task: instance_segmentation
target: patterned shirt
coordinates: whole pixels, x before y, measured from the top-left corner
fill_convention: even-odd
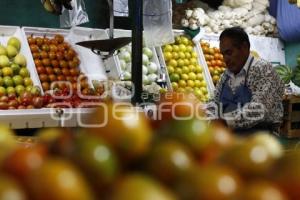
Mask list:
[[[284,84],[278,75],[275,71],[270,63],[262,59],[257,59],[255,58],[248,72],[248,76],[246,84],[251,91],[252,95],[251,102],[250,100],[249,104],[244,105],[242,109],[238,109],[230,113],[225,114],[226,118],[225,119],[229,127],[234,129],[245,128],[250,128],[263,122],[274,124],[280,124],[282,121],[283,113],[282,98],[284,94]],[[210,105],[212,103],[217,106],[220,102],[220,97],[222,88],[225,83],[227,76],[232,77],[227,69],[221,77],[219,82],[216,87],[214,97],[208,105],[208,110],[213,113],[215,113],[215,107]],[[240,113],[244,111],[251,111],[246,116]],[[254,117],[259,115],[263,117]],[[233,88],[233,85],[229,86]],[[249,57],[247,62],[249,62]],[[243,82],[245,79],[243,77]]]

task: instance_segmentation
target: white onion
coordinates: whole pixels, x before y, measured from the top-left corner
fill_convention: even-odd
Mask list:
[[[126,62],[122,59],[118,60],[120,61],[120,66],[122,70],[125,70],[126,68]]]
[[[131,61],[131,55],[128,51],[124,51],[120,53],[119,58],[123,60],[127,63]]]
[[[155,74],[150,74],[149,73],[148,78],[150,82],[155,82],[157,80],[158,76]]]
[[[142,57],[142,61],[143,65],[146,65],[146,67],[149,63],[149,59],[147,55],[143,54]]]
[[[153,53],[151,49],[147,47],[144,47],[143,50],[143,55],[144,53],[147,57],[148,56],[149,59],[152,59],[153,55]]]
[[[147,75],[148,73],[148,68],[144,65],[142,66],[143,70],[143,75]]]
[[[150,62],[148,66],[148,72],[151,73],[157,73],[158,69],[158,67],[154,62]]]
[[[131,73],[126,71],[125,71],[123,75],[125,80],[130,80],[131,78]]]
[[[148,76],[144,75],[143,76],[143,84],[147,85],[151,83],[150,82]]]

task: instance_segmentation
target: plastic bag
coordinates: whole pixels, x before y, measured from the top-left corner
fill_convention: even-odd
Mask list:
[[[127,17],[128,17],[129,10],[128,5],[128,0],[115,0],[113,1],[114,9],[114,16]]]
[[[172,29],[172,4],[171,0],[162,0],[158,1],[148,0],[144,0],[144,4],[143,8],[144,12],[143,18],[144,32],[145,45],[148,47],[162,46],[168,43],[173,43],[174,41],[174,35]]]
[[[70,10],[64,8],[62,12],[62,15],[60,15],[60,26],[65,28],[66,27],[71,27],[79,25],[85,23],[89,22],[88,14],[87,14],[84,2],[84,0],[72,0],[71,4],[73,8],[74,9]]]

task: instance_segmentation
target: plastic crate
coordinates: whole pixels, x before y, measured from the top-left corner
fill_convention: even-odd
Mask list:
[[[107,63],[110,63],[107,65],[114,66],[118,79],[122,79],[123,70],[121,68],[120,61],[117,55],[114,55],[114,56],[109,59],[108,59]],[[157,76],[158,76],[158,80],[165,81],[165,71],[161,68],[160,64],[156,51],[154,47],[149,48],[151,49],[153,53],[153,57],[150,61],[155,63],[158,67]],[[122,37],[131,37],[131,31],[129,30],[114,29],[114,36],[115,38]],[[108,33],[109,29],[108,31],[107,29],[107,35]]]
[[[212,96],[214,91],[214,86],[209,72],[208,68],[205,61],[204,63],[203,60],[204,57],[202,52],[202,56],[201,54],[201,49],[200,51],[198,46],[197,48],[197,43],[196,43],[194,49],[197,54],[198,62],[202,67],[203,69],[203,75],[205,80],[207,84],[207,90],[210,97]],[[156,47],[156,49],[161,65],[165,70],[167,74],[168,78],[167,79],[167,84],[171,91],[172,89],[172,87],[168,72],[166,68],[166,63],[163,54],[162,47]],[[185,34],[183,30],[174,30],[174,35],[176,36],[183,35]],[[193,41],[194,42],[195,44],[195,41]],[[201,57],[203,56],[203,58]]]
[[[21,42],[21,44],[20,53],[26,57],[27,65],[28,66],[26,66],[29,71],[31,79],[33,83],[33,85],[40,87],[42,89],[40,80],[39,80],[38,76],[34,63],[32,56],[26,37],[22,31],[20,27],[14,26],[0,26],[0,43],[5,46],[6,46],[7,42],[8,41],[10,37],[14,36],[18,38]]]
[[[88,78],[90,86],[92,87],[92,80],[106,80],[107,76],[105,72],[104,66],[101,56],[94,54],[90,49],[74,44],[80,41],[99,39],[99,38],[103,39],[103,38],[107,37],[105,30],[95,29],[76,27],[69,30],[63,29],[42,28],[36,27],[23,27],[22,29],[26,36],[35,36],[53,38],[57,34],[63,35],[65,39],[72,47],[77,53],[80,60],[80,64],[79,67],[80,71],[84,73]]]

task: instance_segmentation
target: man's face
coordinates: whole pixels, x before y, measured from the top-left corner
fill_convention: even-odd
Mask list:
[[[231,72],[236,74],[240,72],[240,71],[243,67],[249,55],[249,50],[246,44],[241,44],[239,45],[235,44],[233,39],[226,37],[225,37],[221,39],[220,44],[220,50],[223,55],[224,59],[225,62],[227,67]]]

